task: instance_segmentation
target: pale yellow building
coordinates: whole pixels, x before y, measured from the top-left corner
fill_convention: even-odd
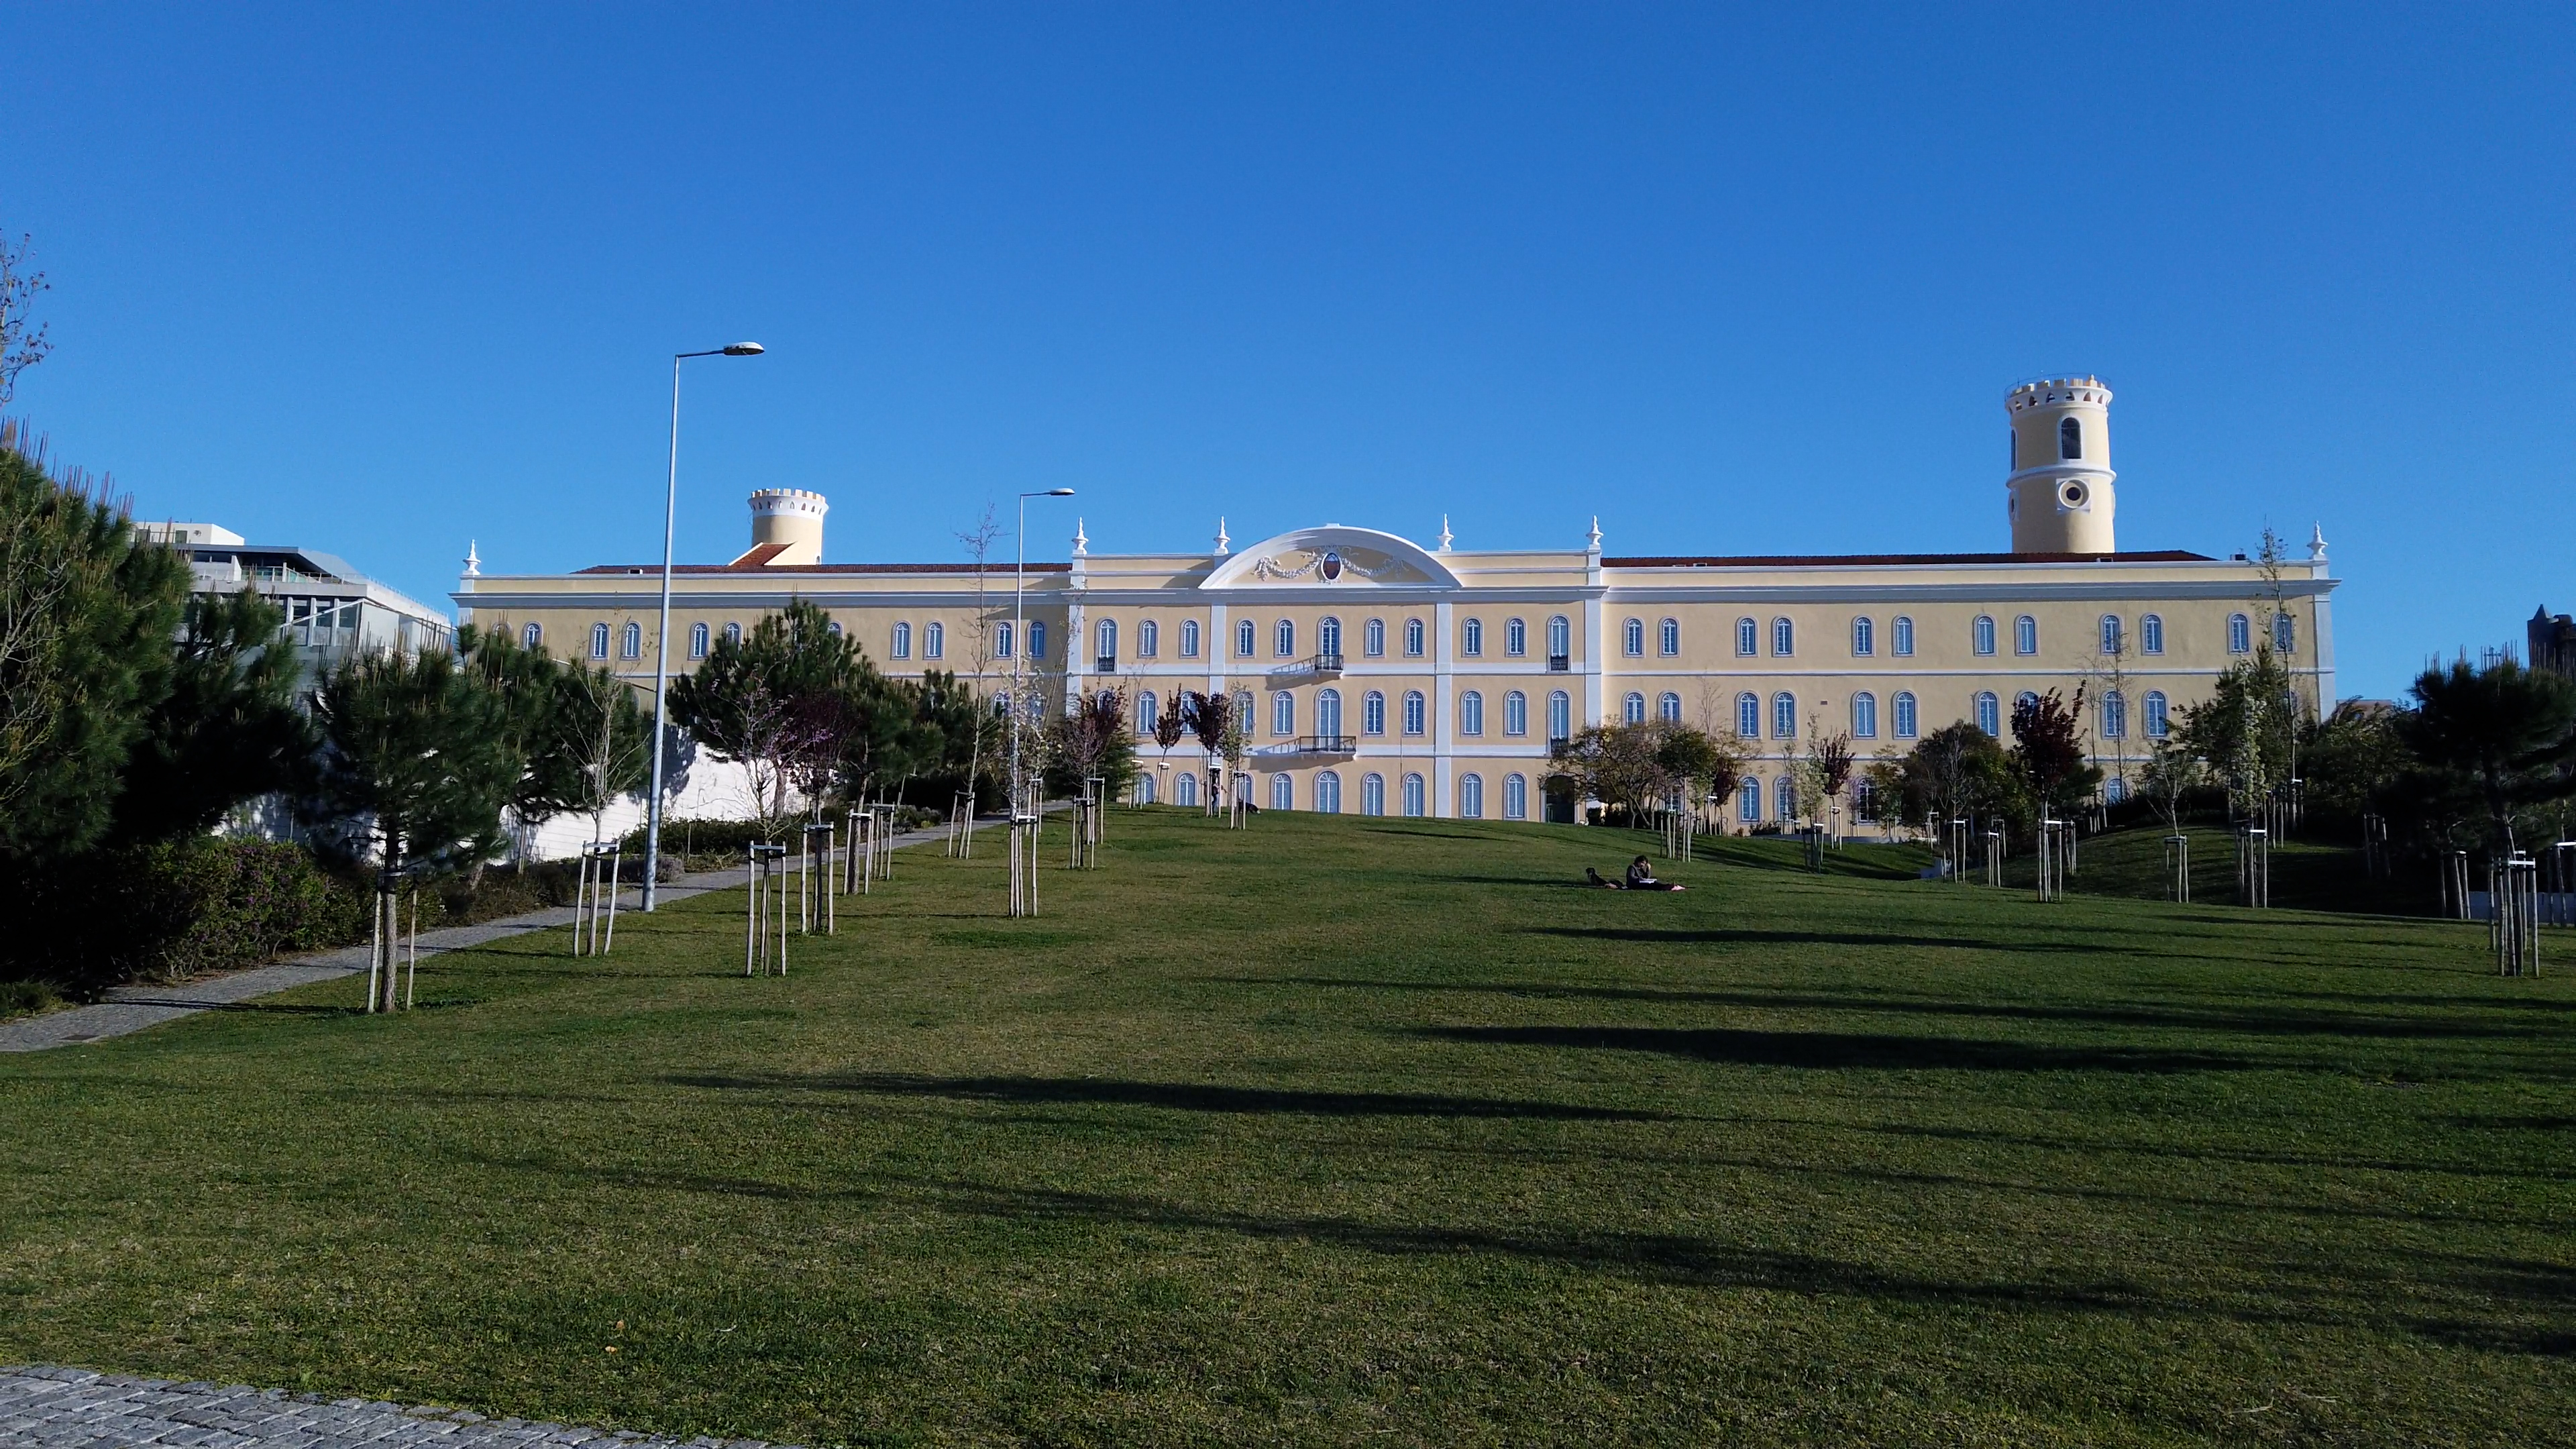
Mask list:
[[[2156,738],[2268,629],[2314,703],[2334,699],[2330,576],[2320,536],[2303,559],[2275,568],[2179,551],[2117,552],[2105,386],[2082,377],[2026,384],[2007,397],[2014,447],[2005,500],[2013,551],[1993,554],[1755,557],[1606,554],[1598,521],[1581,547],[1491,551],[1420,545],[1389,532],[1326,522],[1234,550],[1222,531],[1204,554],[1095,554],[1078,528],[1069,560],[1030,565],[1016,620],[1012,565],[821,563],[825,499],[796,489],[755,493],[753,547],[728,564],[681,566],[673,589],[671,669],[684,673],[719,637],[801,597],[822,606],[890,674],[946,670],[1056,707],[1071,693],[1117,686],[1130,699],[1151,799],[1195,804],[1201,760],[1194,744],[1164,754],[1150,739],[1152,722],[1182,691],[1227,691],[1249,712],[1254,799],[1266,808],[1478,818],[1571,818],[1577,802],[1548,791],[1550,741],[1592,723],[1667,717],[1740,734],[1760,756],[1741,796],[1724,807],[1729,823],[1780,822],[1790,811],[1790,770],[1817,734],[1847,733],[1862,758],[1904,753],[1922,734],[1963,719],[2000,734],[2019,694],[2086,687],[2093,752],[2118,791]],[[544,576],[468,575],[454,596],[465,619],[616,670],[651,687],[659,568],[614,565]]]

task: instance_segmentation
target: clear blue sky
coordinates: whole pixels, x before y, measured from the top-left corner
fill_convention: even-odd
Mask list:
[[[656,555],[670,352],[752,337],[767,358],[693,364],[683,436],[682,558],[719,560],[744,546],[749,488],[789,484],[829,493],[831,558],[946,561],[985,500],[1062,484],[1082,495],[1031,527],[1033,557],[1061,557],[1078,509],[1098,550],[1205,547],[1221,511],[1239,541],[1327,518],[1431,538],[1445,510],[1463,548],[1576,544],[1597,511],[1611,553],[2003,549],[2004,391],[2016,378],[2075,369],[2111,383],[2122,545],[2225,553],[2323,521],[2337,568],[2343,692],[2394,695],[2429,652],[2515,639],[2535,603],[2576,610],[2570,509],[2576,12],[2558,5],[2127,13],[2114,6],[1871,10],[1558,7],[773,7],[18,7],[12,12],[0,227],[36,234],[57,354],[22,380],[17,406],[66,460],[112,472],[142,516],[195,518],[335,551],[420,598],[442,601],[470,537],[492,571],[549,570]]]

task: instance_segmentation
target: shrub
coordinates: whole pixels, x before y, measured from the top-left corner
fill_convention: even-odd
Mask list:
[[[59,1004],[60,998],[48,983],[33,981],[0,981],[0,1021],[41,1012]]]
[[[70,993],[88,995],[125,980],[174,980],[259,963],[279,953],[342,943],[360,934],[367,918],[364,890],[333,881],[301,847],[263,841],[202,839],[87,854],[20,875],[14,893],[25,906],[21,927],[0,938],[0,978],[52,982]]]

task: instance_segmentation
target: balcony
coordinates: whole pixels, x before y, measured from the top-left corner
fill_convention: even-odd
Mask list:
[[[1343,656],[1337,651],[1317,653],[1306,662],[1306,670],[1317,678],[1337,678],[1343,673]]]
[[[1356,738],[1346,735],[1309,735],[1296,737],[1252,751],[1255,757],[1270,761],[1281,761],[1294,757],[1326,757],[1349,758],[1356,753]]]
[[[1555,673],[1570,673],[1570,655],[1561,653],[1548,655],[1547,668],[1548,672]]]
[[[1117,655],[1111,654],[1098,656],[1095,660],[1095,672],[1106,675],[1116,674],[1118,665]]]

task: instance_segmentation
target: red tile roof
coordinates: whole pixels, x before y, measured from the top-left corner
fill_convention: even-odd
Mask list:
[[[674,565],[673,573],[698,575],[735,573],[761,575],[804,574],[970,574],[976,572],[975,564],[854,564],[767,565],[738,562],[721,565]],[[578,574],[628,574],[659,575],[659,566],[600,565],[581,569]],[[1067,563],[1030,562],[1024,566],[1029,573],[1063,573],[1070,569]],[[989,565],[982,570],[989,575],[1010,575],[1013,571],[1010,566]]]
[[[2089,554],[2069,553],[1969,553],[1939,554],[1605,557],[1601,563],[1608,568],[1746,568],[1941,565],[1986,565],[2043,563],[2167,563],[2216,561],[2206,556],[2180,549]]]

